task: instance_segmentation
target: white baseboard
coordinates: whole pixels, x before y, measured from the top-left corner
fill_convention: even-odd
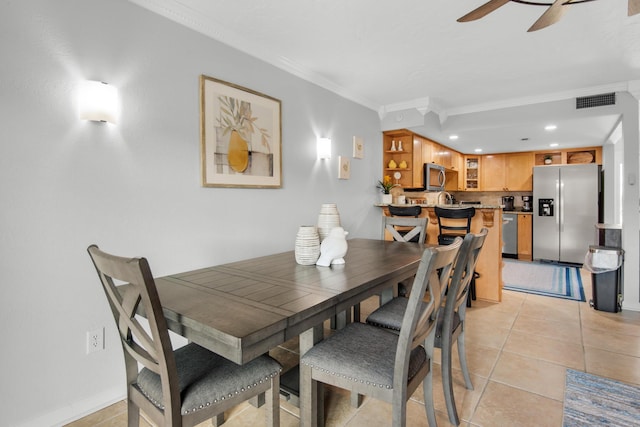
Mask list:
[[[119,401],[126,399],[126,392],[119,387],[102,392],[80,401],[71,403],[66,406],[45,414],[40,415],[34,418],[17,425],[16,427],[40,427],[44,426],[57,427],[62,426],[77,420],[85,416],[100,410]]]

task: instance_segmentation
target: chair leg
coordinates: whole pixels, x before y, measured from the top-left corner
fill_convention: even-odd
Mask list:
[[[136,405],[130,400],[128,400],[128,405],[127,409],[128,413],[128,426],[131,427],[137,427],[139,426],[140,418],[140,411],[137,405]]]
[[[302,364],[300,366],[300,423],[301,427],[318,427],[318,412],[325,409],[318,404],[318,383],[312,379],[312,368],[306,365]]]
[[[215,427],[219,427],[223,425],[225,421],[225,416],[224,412],[223,412],[214,416],[211,420],[212,426]]]
[[[279,376],[274,376],[271,381],[271,389],[267,391],[266,396],[267,426],[278,427],[280,426],[280,411],[279,396],[280,380]]]
[[[453,392],[452,365],[451,344],[450,340],[448,345],[443,344],[441,351],[441,357],[442,379],[444,396],[449,420],[453,425],[458,426],[460,423],[456,408],[455,399]]]
[[[457,343],[459,359],[465,382],[466,389],[473,390],[474,388],[470,376],[467,364],[464,334],[464,326],[463,328],[459,335],[458,334]]]
[[[437,427],[437,424],[435,411],[433,389],[433,373],[432,369],[433,365],[432,360],[429,361],[430,367],[429,372],[423,381],[423,389],[425,409],[429,426],[432,427]]]
[[[351,406],[356,409],[360,407],[361,404],[363,399],[363,395],[353,392],[351,392],[350,395]]]

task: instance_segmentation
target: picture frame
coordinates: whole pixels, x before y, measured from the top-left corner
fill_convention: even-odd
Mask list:
[[[353,157],[357,159],[363,159],[364,157],[364,140],[362,137],[354,136],[353,139]]]
[[[338,178],[341,179],[350,179],[350,161],[348,157],[341,156],[340,155],[338,159],[339,167]]]
[[[282,188],[281,101],[272,97],[247,88],[204,75],[200,75],[201,170],[202,186],[208,187]]]

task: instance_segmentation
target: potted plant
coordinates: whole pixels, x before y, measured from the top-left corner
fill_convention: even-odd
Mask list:
[[[391,204],[393,199],[390,192],[392,188],[397,186],[397,184],[393,184],[392,181],[391,176],[385,175],[382,180],[379,180],[377,186],[382,192],[382,196],[381,201],[382,204]]]

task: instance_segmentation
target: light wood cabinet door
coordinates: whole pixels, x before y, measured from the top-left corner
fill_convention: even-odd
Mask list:
[[[533,169],[535,157],[532,152],[525,152],[523,153],[514,153],[505,155],[506,176],[505,185],[508,191],[533,191]]]
[[[505,173],[506,155],[502,154],[496,154],[492,155],[486,155],[482,157],[482,162],[481,187],[483,191],[507,191],[505,183],[506,178]]]
[[[533,214],[518,214],[518,259],[532,261],[532,222]]]
[[[530,152],[524,152],[522,153],[496,154],[483,156],[483,165],[481,181],[481,186],[484,191],[532,191],[533,187],[532,172],[533,174],[534,155]]]

